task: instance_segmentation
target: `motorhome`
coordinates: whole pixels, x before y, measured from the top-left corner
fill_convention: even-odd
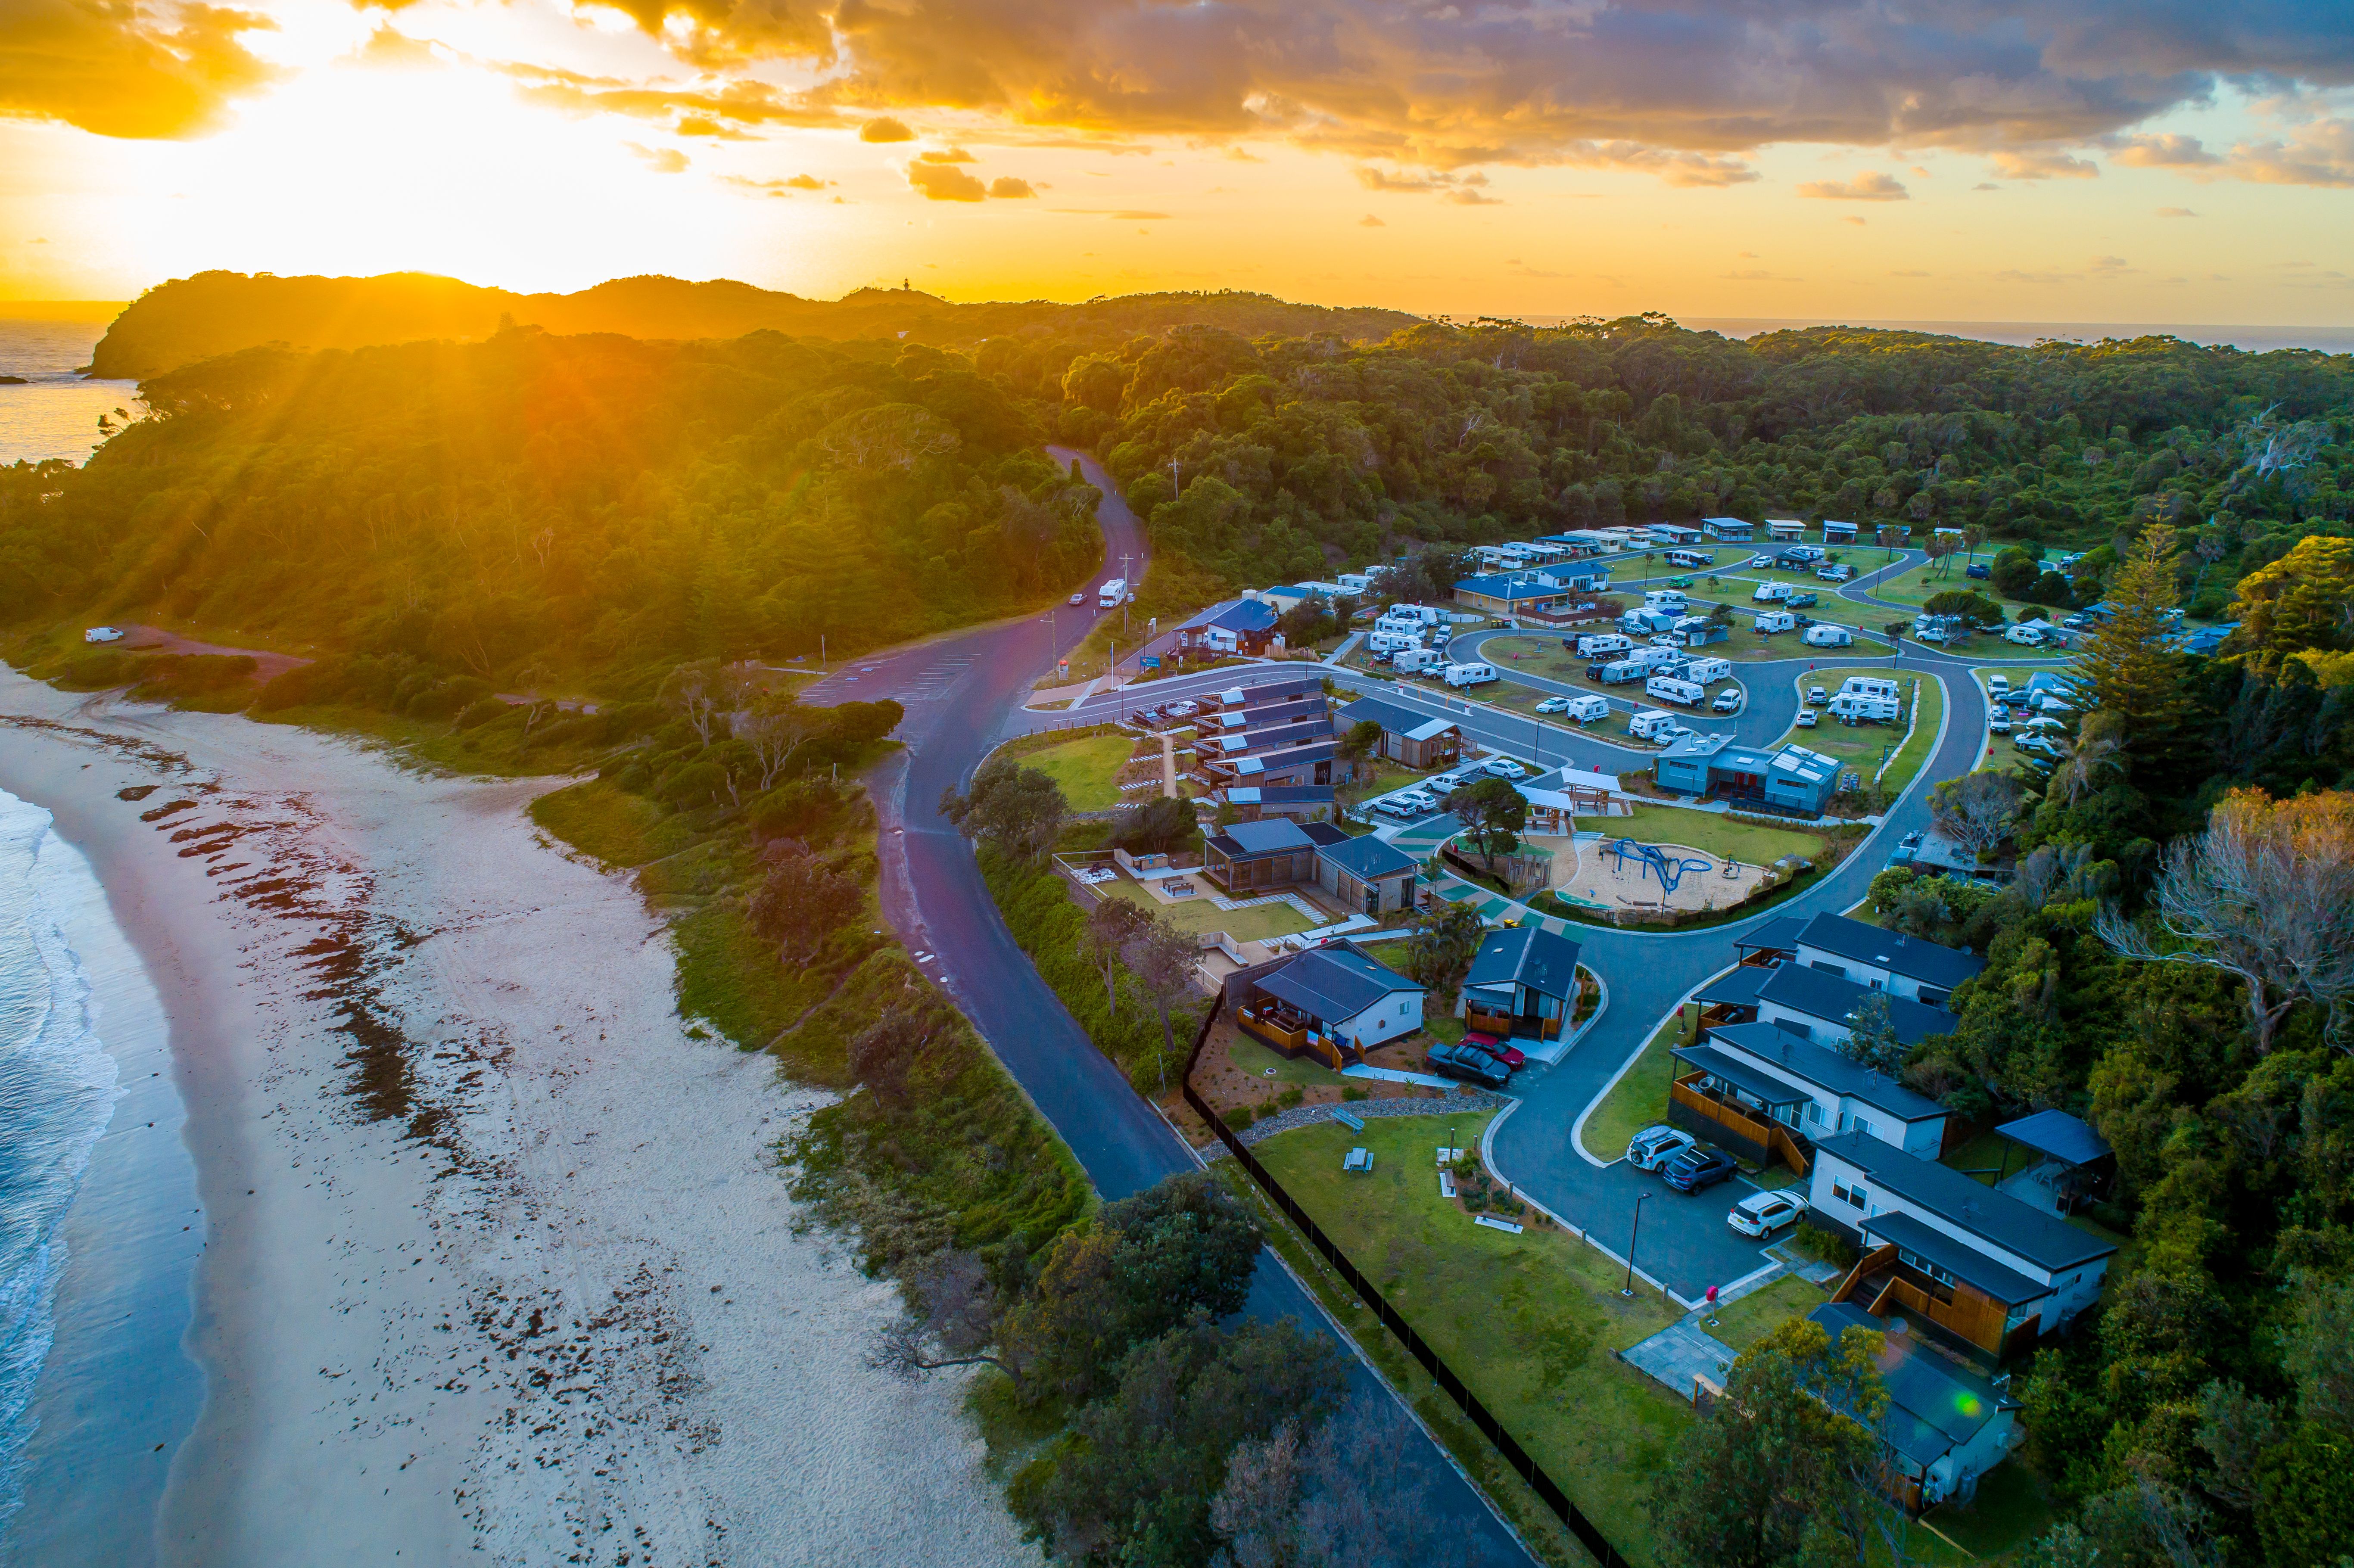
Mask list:
[[[1682,673],[1685,679],[1704,683],[1712,683],[1730,677],[1732,665],[1729,661],[1720,658],[1689,659]]]
[[[1894,676],[1851,675],[1843,680],[1840,694],[1882,697],[1895,701],[1901,694],[1900,682]]]
[[[1440,662],[1438,654],[1434,650],[1419,647],[1413,647],[1398,651],[1393,657],[1393,668],[1403,673],[1416,673],[1437,667]]]
[[[1628,637],[1616,633],[1582,635],[1575,640],[1575,651],[1578,655],[1590,658],[1599,655],[1623,653],[1632,649],[1634,644]]]
[[[1626,655],[1627,660],[1639,663],[1648,671],[1658,672],[1683,662],[1683,656],[1679,646],[1656,644],[1634,649]]]
[[[1628,732],[1635,738],[1651,740],[1667,740],[1682,728],[1673,715],[1659,709],[1645,709],[1638,712],[1629,722]]]
[[[1763,636],[1795,630],[1796,622],[1793,613],[1786,610],[1762,612],[1755,617],[1754,625],[1755,631]]]
[[[1685,613],[1687,607],[1686,596],[1680,588],[1647,590],[1644,596],[1645,609],[1662,611],[1680,616]]]
[[[1106,609],[1116,608],[1124,602],[1127,595],[1128,584],[1124,578],[1113,578],[1103,584],[1099,589],[1098,598],[1099,608]]]
[[[1844,647],[1853,645],[1853,634],[1848,628],[1825,622],[1818,622],[1805,630],[1803,640],[1808,645],[1819,647]]]
[[[1828,710],[1846,723],[1893,722],[1899,716],[1900,705],[1896,698],[1843,693],[1831,698]]]
[[[1368,638],[1368,645],[1374,653],[1395,653],[1402,651],[1421,646],[1421,639],[1416,633],[1377,630]]]
[[[1752,596],[1753,601],[1766,602],[1776,602],[1788,599],[1794,590],[1788,584],[1776,581],[1759,582],[1753,590]]]
[[[1650,667],[1648,663],[1631,658],[1607,661],[1589,666],[1586,672],[1587,678],[1606,684],[1619,684],[1645,679],[1650,674]]]
[[[1393,619],[1428,625],[1437,623],[1441,613],[1435,608],[1414,604],[1397,603],[1390,606],[1384,613],[1384,620]]]
[[[2012,643],[2026,646],[2040,646],[2045,640],[2043,630],[2035,625],[2020,624],[2009,628],[2005,634],[2005,640]]]
[[[1587,694],[1570,698],[1560,716],[1582,726],[1606,718],[1610,711],[1607,700],[1597,694]]]
[[[1493,682],[1500,678],[1493,666],[1482,661],[1447,664],[1442,677],[1449,687],[1463,688]]]
[[[1703,569],[1713,566],[1712,556],[1705,553],[1688,550],[1670,550],[1665,557],[1670,566],[1689,569]]]
[[[1663,674],[1651,676],[1646,683],[1646,694],[1654,700],[1688,707],[1699,705],[1706,695],[1704,686],[1675,676]]]

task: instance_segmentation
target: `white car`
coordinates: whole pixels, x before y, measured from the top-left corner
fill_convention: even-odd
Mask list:
[[[1434,775],[1423,781],[1421,789],[1442,796],[1460,787],[1465,780],[1461,774],[1455,772],[1447,772]]]
[[[1084,590],[1071,594],[1068,599],[1068,604],[1075,606],[1083,604],[1086,597]]]
[[[1517,762],[1510,758],[1492,758],[1487,765],[1487,769],[1490,774],[1510,780],[1515,780],[1527,777],[1528,770]]]
[[[1565,697],[1553,697],[1542,700],[1535,705],[1534,712],[1543,715],[1557,714],[1565,711],[1569,705],[1569,699]]]
[[[1827,689],[1820,685],[1813,685],[1808,688],[1806,700],[1809,705],[1818,706],[1827,705],[1829,700]]]
[[[1990,713],[1988,722],[1988,728],[1991,734],[2007,735],[2011,732],[2012,723],[2009,716],[1998,708]]]
[[[1989,692],[1998,701],[2009,693],[2009,685],[2007,676],[1999,672],[1989,674],[1988,685]]]
[[[1424,789],[1417,789],[1404,792],[1396,798],[1404,803],[1419,811],[1430,811],[1438,810],[1439,800]]]
[[[1738,689],[1730,687],[1717,694],[1712,705],[1712,711],[1719,713],[1733,713],[1738,710],[1741,701],[1741,694]]]
[[[1742,1200],[1728,1213],[1728,1224],[1736,1233],[1754,1237],[1766,1237],[1797,1222],[1803,1213],[1803,1204],[1784,1192],[1758,1192]]]
[[[1796,724],[1797,727],[1814,727],[1819,724],[1819,715],[1816,710],[1809,708],[1799,710],[1796,716]]]
[[[1199,712],[1197,705],[1190,701],[1181,701],[1168,705],[1163,711],[1172,717],[1189,717]]]
[[[1763,554],[1753,556],[1747,564],[1749,567],[1762,569],[1770,568],[1776,564],[1773,556]]]
[[[92,644],[111,643],[122,640],[125,634],[122,630],[109,626],[97,626],[85,630],[85,642]]]
[[[1630,1139],[1627,1154],[1628,1162],[1638,1170],[1657,1171],[1682,1151],[1694,1146],[1697,1140],[1692,1135],[1662,1124],[1655,1124],[1640,1130]]]

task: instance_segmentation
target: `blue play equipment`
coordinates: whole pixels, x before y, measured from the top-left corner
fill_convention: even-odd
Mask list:
[[[1664,895],[1671,895],[1677,889],[1683,874],[1693,873],[1704,874],[1714,868],[1712,862],[1703,859],[1670,859],[1658,846],[1641,843],[1623,837],[1617,840],[1606,852],[1617,857],[1615,871],[1623,875],[1624,861],[1630,853],[1637,857],[1641,867],[1659,879]]]

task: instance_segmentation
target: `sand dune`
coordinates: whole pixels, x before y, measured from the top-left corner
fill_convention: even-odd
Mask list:
[[[796,1210],[776,1169],[775,1145],[819,1098],[776,1078],[769,1061],[690,1036],[673,1011],[668,941],[631,888],[544,841],[523,812],[546,784],[425,778],[345,743],[274,726],[80,700],[0,676],[0,786],[53,810],[59,833],[88,852],[165,1001],[207,1228],[189,1341],[208,1379],[203,1415],[174,1459],[157,1531],[161,1561],[256,1567],[281,1563],[991,1563],[1031,1561],[986,1479],[949,1383],[907,1390],[864,1369],[864,1339],[893,1303]],[[103,1507],[96,1495],[37,1500],[35,1508]]]

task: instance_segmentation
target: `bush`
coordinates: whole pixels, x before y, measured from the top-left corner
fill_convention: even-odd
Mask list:
[[[1802,1220],[1792,1232],[1789,1245],[1802,1255],[1845,1268],[1851,1267],[1861,1255],[1856,1247],[1840,1235],[1808,1220]]]
[[[454,720],[455,727],[461,731],[474,728],[505,715],[510,711],[509,705],[492,695],[472,703],[458,713]]]

